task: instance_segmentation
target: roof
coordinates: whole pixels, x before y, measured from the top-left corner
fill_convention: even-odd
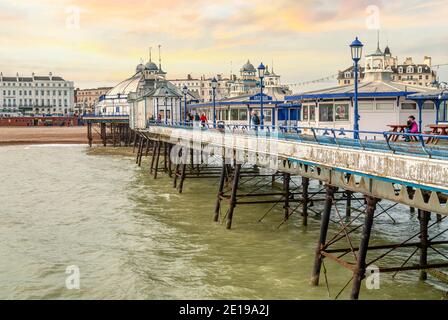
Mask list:
[[[369,82],[360,82],[358,89],[358,95],[361,97],[390,97],[405,96],[416,93],[428,93],[437,91],[434,88],[414,85],[407,84],[399,82],[387,81],[371,81]],[[285,100],[290,101],[309,99],[340,98],[349,98],[354,96],[354,85],[345,85],[343,86],[339,86],[297,94],[285,97]]]
[[[65,81],[62,77],[54,76],[53,76],[51,80],[49,76],[34,76],[34,80],[33,77],[2,77],[3,81],[8,82],[32,82],[33,80],[42,81]]]
[[[409,95],[408,98],[412,100],[448,100],[448,91],[446,90],[437,89],[432,92],[417,93],[415,94]]]
[[[106,94],[109,95],[126,95],[130,93],[131,92],[135,92],[137,89],[138,84],[141,78],[141,73],[136,73],[135,75],[121,82],[113,88]]]
[[[255,72],[257,71],[254,66],[250,63],[250,60],[248,60],[243,66],[241,69],[241,71]]]
[[[216,101],[216,106],[240,105],[260,105],[260,101],[261,93],[254,94],[256,95],[246,94],[235,97],[228,98]],[[263,93],[263,100],[265,104],[280,104],[284,102],[283,100],[274,100],[274,98]],[[203,103],[189,105],[193,108],[200,107],[212,107],[214,103],[210,102],[206,102],[208,103]]]

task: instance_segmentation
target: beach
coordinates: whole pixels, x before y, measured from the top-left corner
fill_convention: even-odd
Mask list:
[[[75,127],[0,127],[0,145],[34,144],[87,144],[87,131],[86,127],[80,126]],[[94,143],[98,142],[100,138],[94,129]]]

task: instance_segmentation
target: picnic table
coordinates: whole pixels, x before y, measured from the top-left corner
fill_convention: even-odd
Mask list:
[[[448,136],[448,124],[432,124],[427,126],[431,129],[430,134],[436,136]],[[439,138],[435,137],[429,137],[426,143],[431,143],[432,141],[435,145],[436,144],[441,140]]]
[[[391,132],[401,133],[405,133],[405,129],[407,128],[407,125],[399,124],[390,124],[392,125],[388,125],[388,127],[392,128]],[[398,133],[397,135],[393,135],[390,139],[390,141],[395,142],[398,140],[399,136]]]

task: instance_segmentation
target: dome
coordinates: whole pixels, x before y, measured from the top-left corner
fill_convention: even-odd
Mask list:
[[[138,66],[137,64],[136,70],[136,74],[137,73],[144,71],[145,67],[141,62]]]
[[[255,67],[251,64],[249,60],[248,60],[246,64],[241,68],[241,71],[252,72],[256,72],[256,71]]]
[[[153,71],[158,71],[158,68],[156,64],[150,61],[150,62],[147,63],[145,67],[146,70]]]
[[[389,47],[387,45],[384,52],[384,54],[389,55],[391,55],[391,52]]]

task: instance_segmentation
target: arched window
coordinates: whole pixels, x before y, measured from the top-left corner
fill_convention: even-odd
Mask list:
[[[418,73],[422,73],[423,71],[423,69],[420,65],[418,68]]]
[[[399,74],[403,73],[403,68],[401,67],[398,68],[398,73],[401,73]]]
[[[414,67],[410,66],[408,66],[406,70],[407,73],[414,73]]]

